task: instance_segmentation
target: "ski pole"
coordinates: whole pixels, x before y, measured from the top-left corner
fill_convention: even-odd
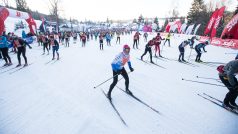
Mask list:
[[[211,83],[203,82],[190,80],[185,80],[187,79],[182,78],[182,80],[191,82],[204,84],[218,86],[222,87],[226,87],[227,86],[215,84]]]
[[[119,75],[120,74],[117,74],[112,77],[108,79],[94,87],[94,89],[95,89],[107,82],[115,77]],[[119,81],[123,78],[121,78],[117,81]],[[129,71],[128,74],[130,73]]]
[[[108,79],[96,86],[93,88],[95,89],[102,85],[108,81],[119,75],[120,74],[117,74],[112,77]]]
[[[238,54],[236,53],[224,53],[227,54]]]
[[[219,81],[220,79],[211,78],[205,77],[196,76],[196,78],[207,79],[215,80]]]

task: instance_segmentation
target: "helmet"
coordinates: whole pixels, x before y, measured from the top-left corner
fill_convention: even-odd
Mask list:
[[[158,37],[160,34],[161,33],[157,33]]]
[[[209,42],[207,41],[205,41],[205,43],[207,46]]]

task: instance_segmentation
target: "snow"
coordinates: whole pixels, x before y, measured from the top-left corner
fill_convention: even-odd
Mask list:
[[[128,44],[132,47],[133,39],[133,35],[125,35],[121,37],[121,44],[116,44],[116,39],[113,38],[111,47],[105,45],[104,40],[104,51],[99,51],[99,41],[88,41],[85,48],[81,48],[81,42],[73,43],[72,38],[69,49],[61,45],[59,51],[61,59],[54,63],[45,64],[52,59],[52,53],[50,50],[50,55],[41,55],[43,51],[41,46],[40,48],[37,43],[32,44],[33,49],[27,49],[27,53],[28,61],[31,65],[13,74],[8,74],[13,71],[2,72],[17,65],[17,55],[10,53],[14,65],[8,68],[0,69],[0,132],[2,134],[74,134],[159,134],[187,134],[191,133],[196,134],[236,134],[238,130],[238,117],[231,113],[196,95],[204,92],[222,100],[227,92],[227,88],[182,81],[182,78],[220,84],[213,80],[198,79],[196,76],[218,78],[216,67],[209,66],[193,62],[195,57],[195,52],[192,50],[191,62],[200,67],[194,67],[182,64],[176,61],[164,61],[153,58],[156,63],[167,69],[160,68],[156,66],[147,64],[137,59],[141,56],[144,51],[145,43],[141,36],[139,50],[131,49],[131,61],[135,71],[129,74],[130,82],[130,90],[139,98],[160,112],[161,116],[135,100],[117,88],[115,87],[112,93],[113,102],[121,115],[128,125],[128,127],[124,126],[101,91],[101,89],[107,92],[112,81],[106,83],[97,89],[92,88],[112,76],[111,63],[113,59],[122,49],[123,44]],[[235,55],[224,53],[233,53],[238,51],[225,48],[211,46],[207,46],[207,53],[202,54],[202,60],[206,61],[227,62],[234,59]],[[188,37],[175,35],[171,39],[171,47],[165,46],[164,45],[162,55],[171,59],[177,59],[179,54],[177,46]],[[122,80],[116,85],[124,89],[124,80]],[[189,57],[190,49],[186,48],[185,53],[185,57]],[[156,34],[149,34],[149,38],[153,38]],[[0,64],[4,64],[4,60],[0,60]],[[148,54],[143,59],[147,60]],[[129,71],[126,64],[125,69]]]

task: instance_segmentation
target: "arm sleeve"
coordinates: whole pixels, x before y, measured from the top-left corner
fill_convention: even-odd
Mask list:
[[[129,68],[132,68],[131,63],[129,60],[128,63]]]
[[[202,47],[204,52],[206,52],[205,47],[205,45]]]
[[[238,84],[236,78],[235,77],[235,73],[237,73],[238,71],[238,67],[235,67],[231,66],[228,71],[227,74],[227,75],[229,82],[231,85],[232,86],[234,87],[235,86]]]

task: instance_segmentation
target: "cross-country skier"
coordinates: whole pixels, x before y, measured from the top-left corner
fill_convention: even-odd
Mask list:
[[[51,35],[50,38],[50,45],[52,46],[53,56],[52,60],[56,59],[55,58],[55,51],[57,54],[57,60],[59,60],[59,53],[58,52],[59,48],[59,44],[57,40],[53,38],[55,37]]]
[[[161,38],[163,37],[160,36],[160,33],[157,33],[157,36],[155,38],[155,57],[157,57],[156,53],[157,54],[158,51],[159,57],[162,57],[160,52],[160,48],[161,40],[165,40]]]
[[[120,32],[115,33],[117,34],[117,38],[116,43],[116,45],[118,41],[120,45]]]
[[[118,80],[118,75],[120,75],[121,74],[125,80],[125,84],[126,90],[127,93],[132,95],[132,93],[129,89],[129,78],[127,73],[124,67],[125,64],[128,63],[129,68],[132,73],[134,70],[131,65],[130,58],[130,54],[129,56],[130,51],[130,47],[128,45],[124,45],[123,48],[123,52],[120,53],[116,56],[111,65],[112,66],[113,74],[113,82],[110,86],[109,90],[107,94],[107,96],[111,101],[111,93],[116,84],[117,84]]]
[[[166,37],[166,39],[164,43],[164,46],[167,41],[168,41],[169,45],[170,48],[170,42],[171,34],[169,32]]]
[[[143,60],[143,56],[147,54],[148,51],[150,55],[150,62],[153,63],[154,63],[152,60],[152,52],[151,48],[154,44],[155,46],[155,40],[154,42],[155,38],[154,38],[148,42],[145,47],[145,51],[141,57],[141,60]]]
[[[99,38],[100,50],[103,50],[103,35],[104,34],[100,33]]]
[[[85,33],[84,32],[81,36],[82,43],[82,47],[85,47],[86,42],[86,38],[87,38]]]
[[[8,47],[7,38],[6,37],[2,35],[2,34],[1,32],[0,39],[0,52],[1,52],[3,57],[5,61],[5,62],[4,66],[11,65],[12,65],[11,59],[9,55],[8,54]]]
[[[208,45],[208,41],[203,42],[205,43],[200,43],[195,46],[195,51],[197,52],[197,56],[196,57],[195,62],[202,62],[201,58],[200,60],[202,54],[201,49],[203,49],[205,53],[206,52],[207,52],[205,49],[205,46]]]
[[[181,61],[186,62],[184,59],[184,55],[185,49],[184,49],[189,43],[190,42],[186,40],[184,41],[180,44],[178,48],[179,48],[179,51],[180,53],[178,61],[181,62]],[[182,58],[182,59],[181,60],[181,58]]]
[[[23,66],[28,66],[28,64],[26,54],[26,45],[31,49],[32,48],[27,42],[20,38],[16,37],[13,39],[14,48],[15,47],[16,47],[18,51],[17,50],[18,65],[16,67],[22,66],[21,65],[21,57],[20,59],[21,54],[22,54],[25,61],[25,65]]]
[[[108,46],[111,46],[111,38],[112,38],[110,34],[109,35],[109,31],[106,35],[106,41]]]
[[[148,34],[146,31],[143,36],[144,36],[144,41],[147,42]]]
[[[133,49],[135,49],[135,44],[137,49],[138,49],[138,43],[139,35],[137,31],[133,37],[134,39],[133,45]]]
[[[42,36],[43,48],[43,56],[45,53],[45,48],[47,51],[49,55],[48,43],[49,45],[49,40],[46,36]]]
[[[219,72],[219,77],[220,79],[227,88],[228,88],[229,92],[227,93],[223,102],[223,106],[227,108],[234,109],[235,107],[238,111],[238,106],[235,102],[236,99],[238,95],[238,84],[237,80],[235,76],[238,72],[238,60],[235,60],[231,61],[224,66],[222,65],[217,68],[217,69]]]
[[[65,39],[66,47],[69,47],[69,39],[70,37],[69,33],[65,33]]]

